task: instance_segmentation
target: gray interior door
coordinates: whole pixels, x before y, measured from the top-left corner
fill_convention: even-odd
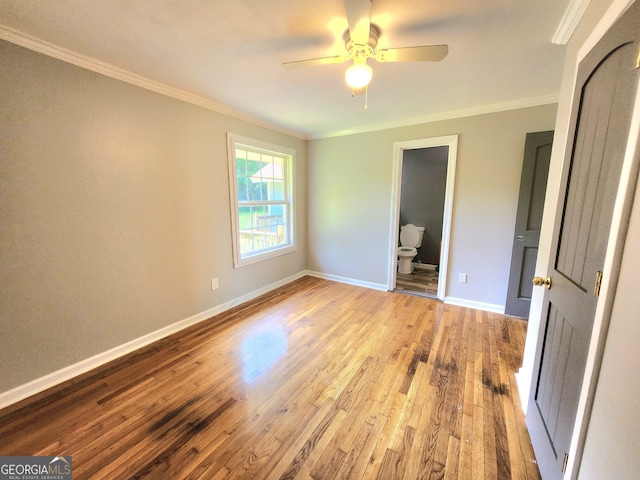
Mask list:
[[[534,368],[534,374],[527,415],[527,423],[543,479],[561,479],[575,421],[597,301],[599,279],[603,269],[614,203],[616,197],[640,69],[636,69],[640,47],[640,2],[635,2],[579,65],[562,183],[564,196],[556,221],[553,239],[553,248],[548,273],[551,279],[551,288],[545,292],[542,318]]]
[[[553,131],[528,133],[526,137],[514,236],[510,272],[505,310],[506,314],[524,318],[528,317],[530,308],[531,296],[533,287],[532,282],[535,272],[535,265],[537,257],[539,240],[553,138]]]

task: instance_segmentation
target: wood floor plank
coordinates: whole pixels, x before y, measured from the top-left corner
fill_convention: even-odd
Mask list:
[[[489,477],[485,477],[485,451],[484,428],[484,417],[483,408],[478,405],[474,406],[473,425],[473,440],[472,463],[472,474],[471,478],[474,480],[483,480]]]
[[[387,384],[389,392],[380,411],[380,416],[378,420],[382,422],[378,427],[378,435],[374,443],[366,469],[362,478],[367,479],[376,478],[384,456],[388,448],[399,417],[403,409],[406,395],[400,392],[400,388],[405,378],[405,370],[409,355],[409,348],[403,347],[400,351],[395,364],[396,368],[395,377],[390,378],[391,382]]]
[[[474,440],[473,433],[473,414],[463,413],[462,426],[462,434],[460,440],[460,447],[458,471],[458,479],[473,479],[473,444]]]
[[[304,427],[295,437],[292,433],[291,439],[283,453],[280,457],[276,459],[274,467],[270,471],[270,476],[274,478],[294,478],[315,445],[308,440],[313,439],[317,441],[316,433],[320,427],[325,428],[326,417],[330,411],[336,411],[334,407],[334,400],[330,398],[318,406],[309,420],[301,425]]]
[[[449,436],[448,443],[446,461],[444,476],[444,480],[457,480],[458,476],[458,471],[460,467],[459,459],[460,457],[460,439],[453,436]]]
[[[527,322],[506,316],[441,303],[431,299],[361,288],[306,276],[280,288],[0,411],[0,455],[72,455],[75,480],[99,478],[264,479],[471,479],[510,478],[540,480],[513,376],[521,362]]]

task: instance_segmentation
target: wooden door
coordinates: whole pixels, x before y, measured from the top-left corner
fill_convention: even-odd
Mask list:
[[[506,314],[528,319],[533,286],[532,282],[535,272],[535,265],[537,257],[540,234],[553,137],[553,131],[528,133],[526,138],[515,227],[509,280],[505,310]]]
[[[527,416],[527,423],[542,476],[546,480],[562,478],[575,422],[597,301],[598,287],[603,269],[611,221],[630,124],[639,73],[637,66],[640,43],[640,2],[636,2],[616,23],[579,65],[562,185],[565,200],[560,203],[553,236],[553,248],[548,272],[552,287],[545,293],[540,331],[536,354],[532,387]]]

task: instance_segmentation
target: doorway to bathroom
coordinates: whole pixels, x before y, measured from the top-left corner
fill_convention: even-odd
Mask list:
[[[394,156],[392,194],[392,210],[388,280],[388,289],[406,293],[444,300],[446,296],[447,272],[457,149],[457,135],[394,143]],[[398,250],[401,227],[410,223],[425,228],[421,244],[412,263],[413,268],[410,274],[398,272]]]

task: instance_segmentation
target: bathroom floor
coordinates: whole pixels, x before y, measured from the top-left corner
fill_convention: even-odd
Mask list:
[[[415,295],[433,298],[437,298],[438,280],[438,271],[436,270],[424,268],[415,268],[411,274],[405,274],[397,273],[395,291]]]

